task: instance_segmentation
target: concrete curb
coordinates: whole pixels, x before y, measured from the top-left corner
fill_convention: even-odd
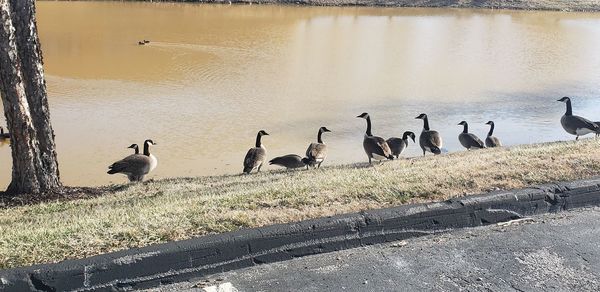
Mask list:
[[[531,215],[590,206],[600,206],[600,178],[572,182],[552,184],[510,191],[502,191],[453,199],[442,202],[410,205],[316,219],[293,223],[250,229],[111,253],[78,260],[69,260],[55,264],[41,265],[0,271],[0,291],[60,291],[127,290],[153,287],[253,265],[287,260],[303,256],[404,239],[457,228],[478,226],[516,219]]]

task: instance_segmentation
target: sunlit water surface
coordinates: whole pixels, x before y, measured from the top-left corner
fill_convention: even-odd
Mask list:
[[[463,129],[456,124],[462,120],[469,121],[472,132],[485,137],[487,120],[496,121],[496,134],[506,145],[572,139],[560,128],[559,121],[565,106],[555,100],[565,95],[572,96],[575,113],[600,121],[600,14],[438,9],[357,8],[134,3],[102,2],[36,2],[53,123],[56,133],[62,180],[68,185],[95,185],[124,182],[124,177],[106,175],[106,168],[112,162],[130,153],[126,146],[151,138],[158,144],[153,150],[159,159],[159,166],[149,177],[197,176],[241,172],[244,154],[253,145],[257,130],[266,129],[271,135],[264,138],[269,157],[291,153],[303,154],[308,144],[316,139],[317,128],[325,126],[334,131],[323,136],[331,151],[326,164],[366,161],[361,145],[366,121],[354,117],[365,111],[372,115],[374,134],[385,137],[400,136],[405,129],[420,133],[422,122],[413,118],[422,112],[428,113],[432,128],[441,132],[447,151],[462,151],[456,136]],[[0,147],[0,183],[6,185],[10,178],[10,148]],[[420,155],[419,145],[411,144],[406,154],[410,156]],[[150,39],[150,44],[140,47],[136,41]]]

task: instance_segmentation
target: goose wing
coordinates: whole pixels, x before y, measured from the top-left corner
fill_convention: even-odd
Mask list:
[[[423,131],[420,136],[419,139],[420,146],[425,149],[429,149],[431,152],[436,153],[441,153],[441,149],[443,144],[442,139],[440,135],[437,131],[431,130],[427,131]]]
[[[245,157],[244,162],[244,169],[250,169],[250,170],[256,167],[264,161],[266,157],[266,151],[264,148],[260,147],[255,147],[250,149],[249,149]]]
[[[400,138],[394,137],[390,138],[386,141],[386,142],[390,148],[393,155],[400,155],[406,147],[407,146],[404,140]]]
[[[466,148],[484,148],[484,145],[482,141],[475,134],[469,133],[463,133],[459,134],[459,140],[462,145]]]
[[[565,118],[564,126],[570,128],[574,131],[578,129],[588,129],[593,131],[596,132],[600,131],[599,125],[585,118],[578,116],[573,116],[575,115],[571,116],[564,116]]]
[[[492,136],[488,136],[485,141],[486,147],[501,147],[501,143],[499,139],[496,137]]]
[[[276,157],[269,161],[269,164],[273,164],[282,166],[288,168],[295,168],[304,167],[305,165],[302,159],[299,155],[291,154],[287,155],[281,156],[280,157]]]
[[[141,154],[133,154],[128,156],[123,159],[116,162],[109,166],[109,174],[119,173],[130,174],[147,174],[149,171],[151,162],[149,157],[145,155]]]
[[[325,144],[321,143],[311,143],[308,147],[306,151],[306,156],[309,160],[313,161],[322,160],[326,158],[327,152],[327,147]]]
[[[386,141],[382,138],[377,136],[367,136],[364,138],[363,145],[365,151],[371,154],[376,154],[380,156],[388,157],[389,158],[392,154],[391,150],[389,146]]]

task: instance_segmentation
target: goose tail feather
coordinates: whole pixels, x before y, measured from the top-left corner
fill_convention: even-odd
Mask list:
[[[430,148],[432,153],[438,155],[436,154],[441,154],[441,149],[437,147],[432,147]]]

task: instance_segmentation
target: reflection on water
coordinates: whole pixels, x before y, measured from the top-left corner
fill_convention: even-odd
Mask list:
[[[93,185],[125,181],[122,177],[109,176],[104,172],[110,163],[130,153],[126,146],[151,138],[158,143],[154,150],[161,164],[151,177],[204,175],[241,172],[244,153],[253,146],[256,132],[265,128],[271,135],[264,138],[269,157],[291,153],[302,154],[321,125],[334,131],[323,138],[330,148],[327,164],[366,161],[361,145],[366,122],[354,116],[366,111],[373,117],[373,133],[385,137],[401,135],[404,130],[420,131],[422,122],[413,118],[422,112],[428,113],[432,128],[441,131],[447,150],[462,150],[456,136],[463,128],[455,124],[462,120],[468,121],[471,131],[483,136],[489,128],[484,123],[491,119],[496,122],[496,134],[505,145],[571,139],[560,127],[559,120],[565,106],[555,100],[564,95],[573,96],[574,113],[600,120],[600,15],[580,13],[492,11],[479,10],[308,7],[92,2],[38,2],[38,17],[54,126],[56,131],[62,179],[68,184]],[[10,148],[3,146],[0,150],[0,183],[8,184],[10,173]],[[418,146],[410,143],[407,155],[419,155]],[[146,46],[136,45],[141,39],[150,39]]]

